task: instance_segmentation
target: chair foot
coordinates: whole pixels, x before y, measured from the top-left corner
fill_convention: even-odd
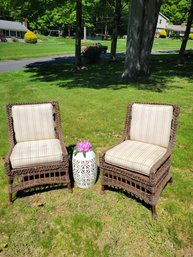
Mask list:
[[[155,220],[157,220],[158,216],[157,217],[156,207],[154,204],[152,207],[151,205],[152,214],[152,218]]]
[[[103,195],[105,193],[104,189],[105,191],[105,187],[106,186],[102,185],[101,186],[100,194]]]
[[[72,193],[73,191],[71,187],[71,184],[69,183],[67,184],[68,192],[68,193]]]

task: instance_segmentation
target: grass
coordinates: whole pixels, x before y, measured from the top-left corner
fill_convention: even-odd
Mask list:
[[[4,60],[15,59],[35,57],[46,56],[69,55],[73,55],[75,46],[74,39],[69,39],[49,37],[48,36],[48,40],[42,40],[36,44],[11,43],[4,43],[0,44],[0,60]],[[179,49],[181,44],[181,40],[163,39],[159,39],[155,38],[153,49],[157,50],[164,49]],[[124,52],[126,45],[126,39],[118,39],[117,52]],[[82,41],[82,45],[93,45],[96,41]],[[107,46],[110,50],[111,41],[98,41]],[[191,42],[190,39],[186,48],[193,48],[193,39]]]
[[[166,186],[157,205],[158,221],[153,221],[149,210],[133,197],[120,192],[107,190],[104,196],[100,196],[100,178],[92,188],[83,190],[75,186],[73,194],[68,194],[65,188],[59,188],[51,190],[40,189],[17,196],[16,200],[12,206],[7,207],[7,180],[4,173],[2,157],[7,153],[8,146],[5,110],[0,112],[0,208],[0,256],[6,257],[25,256],[43,257],[62,256],[111,256],[115,257],[130,256],[193,256],[193,172],[193,137],[192,130],[193,110],[192,101],[193,97],[192,68],[193,62],[191,58],[183,67],[176,66],[176,55],[157,55],[152,57],[151,68],[151,76],[144,78],[142,77],[134,81],[124,82],[119,79],[124,65],[121,58],[116,64],[104,59],[99,65],[93,65],[79,73],[70,72],[72,64],[66,63],[62,65],[50,64],[46,66],[30,67],[25,70],[0,74],[0,93],[1,97],[0,109],[4,110],[6,104],[13,102],[23,102],[57,100],[60,104],[63,134],[68,147],[83,139],[90,139],[98,155],[102,150],[114,144],[119,138],[123,129],[127,102],[132,101],[178,103],[181,107],[181,111],[176,143],[172,158],[172,171],[175,184]],[[44,203],[42,207],[33,206],[34,202]]]

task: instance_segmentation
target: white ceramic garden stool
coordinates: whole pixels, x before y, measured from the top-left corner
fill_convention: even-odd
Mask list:
[[[86,156],[84,156],[82,152],[77,153],[76,156],[74,153],[72,159],[73,173],[74,179],[78,187],[83,188],[87,188],[91,187],[95,183],[97,175],[97,167],[96,154],[92,151],[88,151],[90,152],[86,152]]]

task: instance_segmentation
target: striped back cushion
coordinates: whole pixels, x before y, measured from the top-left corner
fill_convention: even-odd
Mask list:
[[[16,140],[18,142],[33,141],[37,140],[50,139],[54,139],[55,137],[54,123],[53,116],[53,108],[52,104],[48,103],[49,104],[42,104],[20,105],[16,105],[12,107],[12,113],[14,129]]]
[[[140,104],[133,104],[132,109],[132,114],[130,134],[130,139],[147,143],[158,145],[164,147],[168,147],[170,137],[172,117],[173,115],[173,108],[172,106],[162,105]]]

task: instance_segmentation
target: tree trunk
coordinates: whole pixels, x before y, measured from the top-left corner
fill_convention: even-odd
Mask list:
[[[76,32],[75,49],[75,67],[76,69],[80,69],[82,67],[81,50],[81,31],[82,15],[82,0],[76,0]]]
[[[84,27],[84,40],[88,39],[87,38],[87,30],[85,25]]]
[[[161,4],[161,0],[131,0],[129,11],[128,25],[127,42],[126,50],[125,63],[124,71],[121,78],[130,78],[134,77],[138,75],[147,74],[149,73],[149,59],[153,43],[158,17]]]
[[[106,23],[105,25],[105,30],[104,37],[105,41],[107,38],[107,30],[108,28]]]
[[[190,32],[193,19],[193,0],[192,1],[189,13],[187,25],[185,33],[183,39],[180,50],[179,54],[179,58],[178,63],[180,64],[184,64],[184,59],[185,51]]]
[[[111,58],[112,60],[116,60],[116,56],[117,42],[118,30],[120,23],[122,7],[122,0],[115,0],[115,9],[113,25],[113,31],[111,41]]]
[[[68,37],[72,36],[71,35],[71,25],[68,25]]]

